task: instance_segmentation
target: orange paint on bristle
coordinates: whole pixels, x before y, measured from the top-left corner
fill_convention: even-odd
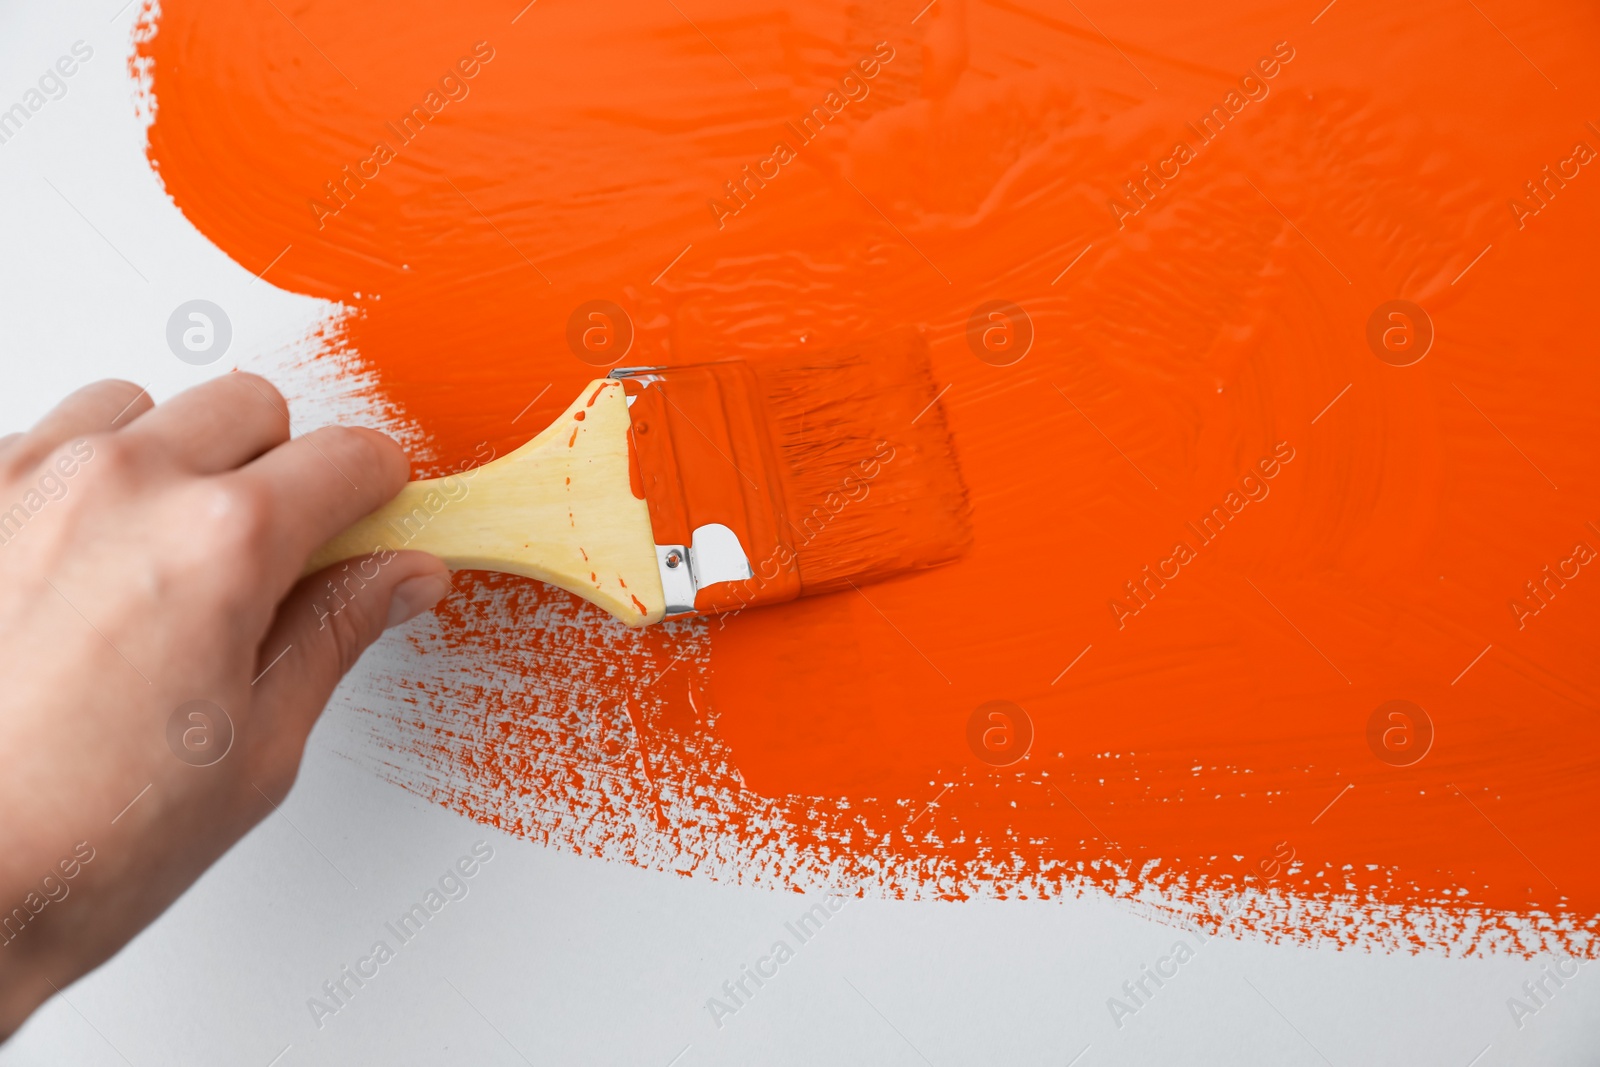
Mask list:
[[[956,560],[972,542],[969,505],[921,335],[908,332],[827,352],[803,353],[755,365],[756,375],[766,403],[768,425],[779,455],[789,532],[798,560],[801,596],[824,593],[908,571],[937,566]]]

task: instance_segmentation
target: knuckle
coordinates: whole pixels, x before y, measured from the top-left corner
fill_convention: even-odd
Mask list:
[[[199,518],[208,535],[204,543],[214,544],[223,555],[230,557],[253,553],[263,548],[273,532],[274,504],[268,490],[251,482],[240,479],[223,479],[206,486],[199,510]]]
[[[112,434],[97,434],[77,438],[56,448],[42,461],[41,466],[65,475],[70,471],[95,485],[124,484],[135,480],[146,462],[138,441],[125,436]]]

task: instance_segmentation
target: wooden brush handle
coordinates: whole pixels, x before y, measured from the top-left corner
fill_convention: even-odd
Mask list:
[[[665,604],[647,504],[633,493],[629,475],[628,410],[622,382],[602,378],[590,383],[562,416],[532,440],[511,453],[462,474],[408,483],[394,499],[323,546],[312,559],[308,572],[342,560],[385,549],[413,549],[434,553],[452,568],[498,570],[530,577],[561,587],[603,608],[628,626],[640,626],[660,620]]]

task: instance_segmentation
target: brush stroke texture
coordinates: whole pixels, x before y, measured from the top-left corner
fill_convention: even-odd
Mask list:
[[[181,211],[247,269],[272,262],[277,285],[344,303],[324,350],[373,376],[372,402],[420,427],[419,470],[451,468],[486,440],[503,453],[557,412],[594,371],[565,350],[566,316],[584,300],[615,299],[634,317],[633,364],[777,353],[921,324],[974,505],[976,546],[960,564],[778,609],[627,633],[569,595],[503,576],[461,575],[461,593],[368,673],[353,754],[422,797],[551,846],[660,870],[785,889],[825,886],[902,898],[1112,896],[1141,911],[1272,940],[1405,951],[1596,954],[1600,579],[1584,566],[1521,630],[1509,603],[1581,541],[1600,548],[1592,298],[1600,177],[1586,165],[1521,225],[1510,203],[1582,141],[1600,149],[1580,102],[1594,97],[1595,12],[1547,3],[1496,14],[1515,47],[1467,5],[1298,8],[1160,3],[1096,15],[1104,37],[1071,13],[1013,0],[915,6],[783,2],[579,5],[522,3],[222,5],[169,0],[145,12],[134,67],[146,84],[150,159]],[[881,40],[895,51],[869,88],[720,228],[710,201],[761,158]],[[331,218],[309,207],[481,41],[494,59]],[[1282,41],[1295,56],[1122,228],[1109,201],[1160,161]],[[1425,360],[1403,369],[1378,361],[1363,340],[1368,314],[1397,296],[1425,306],[1438,332]],[[1036,729],[1028,759],[995,771],[965,747],[967,715],[992,698],[1020,703]],[[1021,363],[995,368],[967,350],[966,317],[990,298],[1025,307],[1037,338]],[[1367,749],[1367,716],[1391,698],[1425,707],[1437,736],[1421,763],[1395,769]],[[1283,442],[1294,456],[1211,544],[1188,532]],[[1196,554],[1131,617],[1108,606],[1184,540]]]

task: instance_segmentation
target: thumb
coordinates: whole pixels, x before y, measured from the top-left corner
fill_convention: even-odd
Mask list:
[[[251,703],[256,742],[276,751],[282,744],[296,764],[305,738],[342,677],[386,628],[402,624],[431,608],[452,589],[450,572],[437,557],[417,551],[384,552],[337,563],[300,580],[281,604],[259,652]]]

